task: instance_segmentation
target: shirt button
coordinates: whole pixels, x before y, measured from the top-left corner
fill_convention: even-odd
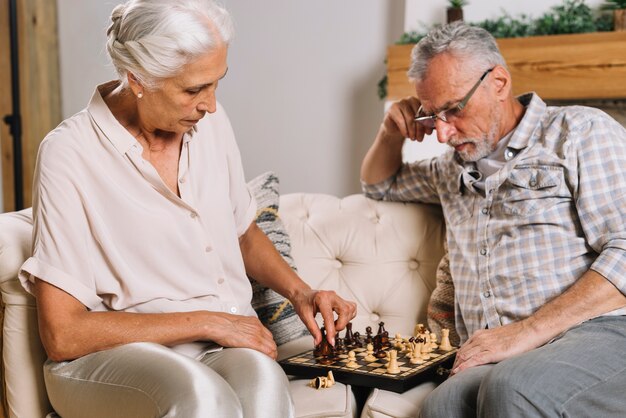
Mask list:
[[[230,310],[231,313],[235,314],[237,312],[237,308],[235,307],[231,307]]]
[[[489,298],[491,296],[490,291],[485,291],[483,295],[484,295],[485,298]]]
[[[483,214],[486,215],[490,212],[489,211],[488,208],[483,208],[482,211]]]
[[[486,248],[482,248],[480,251],[480,254],[484,256],[487,254],[487,250]]]
[[[197,217],[197,213],[195,212],[191,212],[190,215],[191,218],[194,219]]]
[[[529,184],[531,187],[535,187],[537,184],[537,180],[533,178],[533,179],[530,180]]]
[[[179,181],[180,183],[184,183],[185,182],[185,178],[180,178]]]
[[[508,160],[512,159],[514,156],[514,152],[509,149],[507,149],[505,153],[505,159]]]
[[[219,278],[217,282],[219,283],[217,284],[223,284],[225,280],[223,279],[225,278]],[[233,309],[235,309],[234,307]]]

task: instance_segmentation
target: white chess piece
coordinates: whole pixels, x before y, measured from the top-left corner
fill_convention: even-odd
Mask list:
[[[387,373],[393,374],[397,374],[401,371],[399,367],[398,368],[397,357],[397,351],[395,350],[390,350],[389,353],[390,358],[388,367],[387,368]]]
[[[356,361],[356,354],[354,350],[351,350],[348,354],[348,362],[346,365],[346,367],[351,368],[357,368],[360,366],[359,365]]]
[[[443,330],[442,328],[442,335],[441,342],[439,348],[442,351],[448,351],[452,350],[452,347],[449,338],[449,329],[444,328]]]
[[[410,361],[411,364],[422,364],[425,362],[424,361],[421,356],[421,351],[423,343],[419,342],[420,343],[417,342],[413,343],[413,352]]]
[[[377,360],[377,358],[373,355],[374,351],[373,346],[371,343],[368,343],[366,347],[366,354],[367,354],[364,358],[365,361],[369,362],[373,362]]]

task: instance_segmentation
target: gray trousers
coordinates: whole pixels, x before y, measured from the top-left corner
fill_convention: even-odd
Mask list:
[[[44,365],[44,377],[49,398],[57,413],[63,418],[164,417],[190,418],[225,417],[291,417],[295,414],[286,375],[275,361],[263,354],[254,350],[242,348],[230,348],[206,355],[199,361],[189,358],[161,345],[150,343],[133,343],[105,351],[93,353],[73,361],[56,363],[49,361]]]
[[[423,418],[483,417],[488,418],[541,417],[591,417],[596,418],[615,417],[626,418],[626,316],[595,318],[571,329],[559,338],[549,344],[498,363],[468,369],[448,379],[434,390],[426,399],[421,412]]]

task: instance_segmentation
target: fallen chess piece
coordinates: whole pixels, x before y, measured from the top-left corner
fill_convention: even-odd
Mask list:
[[[324,388],[328,388],[332,387],[335,383],[335,380],[332,371],[329,371],[327,376],[326,377],[322,376],[317,377],[313,379],[309,382],[309,386],[314,388],[318,390]]]

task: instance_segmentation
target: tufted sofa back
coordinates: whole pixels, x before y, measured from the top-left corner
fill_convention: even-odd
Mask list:
[[[433,206],[371,201],[358,194],[341,199],[329,195],[311,194],[289,194],[281,197],[279,212],[290,235],[293,255],[301,276],[314,287],[333,289],[346,298],[356,301],[358,305],[358,315],[354,322],[354,329],[362,332],[368,324],[376,332],[378,321],[385,321],[387,331],[409,334],[417,321],[424,322],[428,298],[435,285],[435,270],[442,255],[444,228],[440,210]],[[0,214],[0,287],[4,309],[3,337],[2,342],[4,400],[8,417],[44,417],[51,410],[43,384],[42,367],[45,357],[38,335],[35,299],[24,291],[17,280],[17,272],[31,250],[32,212],[28,209],[20,212]]]
[[[441,210],[438,206],[373,201],[361,195],[354,195],[343,198],[318,194],[289,194],[281,197],[279,213],[285,224],[292,243],[292,253],[301,277],[314,287],[334,290],[345,298],[355,301],[358,306],[358,313],[353,323],[353,330],[363,333],[366,326],[371,326],[376,333],[379,321],[384,321],[386,330],[392,333],[412,334],[416,322],[426,323],[426,310],[429,297],[435,286],[435,272],[443,253],[443,243],[445,232]]]

